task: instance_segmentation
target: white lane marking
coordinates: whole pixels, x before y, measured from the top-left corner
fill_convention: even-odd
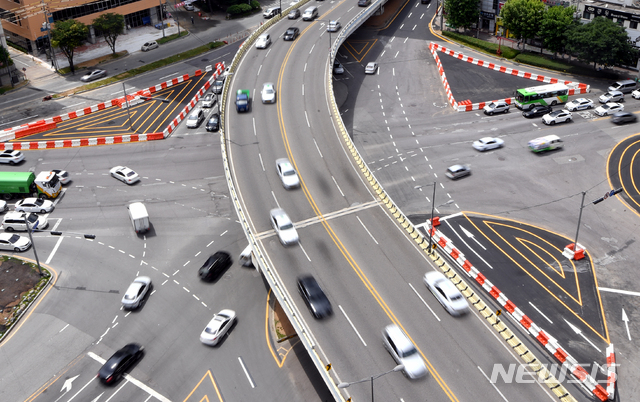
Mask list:
[[[208,243],[206,247],[208,247],[215,242],[214,241],[213,239],[209,244]]]
[[[469,246],[469,245],[455,229],[454,230],[452,226],[448,221],[446,222],[449,227],[456,235],[468,249],[472,251],[479,259],[491,269],[493,269],[493,267],[483,258],[474,250],[475,249]]]
[[[63,107],[61,108],[64,109],[71,108],[85,103],[87,102],[81,102],[79,103]]]
[[[418,25],[414,25],[414,28],[413,26],[412,31],[414,31],[417,26]],[[405,40],[405,42],[406,42],[406,41]]]
[[[309,262],[311,262],[310,258],[305,249],[303,248],[301,243],[299,243],[299,245],[301,249],[305,255]]]
[[[542,311],[537,308],[533,303],[529,302],[530,305],[544,318],[550,323],[553,324],[553,321],[546,316],[546,315],[542,313]]]
[[[115,323],[118,317],[118,315],[116,315],[112,321],[112,324]]]
[[[302,96],[304,96],[304,84],[302,84]]]
[[[640,296],[640,292],[629,291],[616,289],[609,288],[603,287],[598,287],[598,290],[608,292],[617,293],[634,296]]]
[[[92,377],[82,388],[78,390],[78,392],[71,397],[67,402],[70,402],[81,392],[90,384],[94,381],[95,381],[97,377]],[[100,364],[104,364],[105,361],[102,358],[103,362]],[[89,354],[91,357],[92,352],[89,352]]]
[[[263,172],[265,171],[265,168],[262,157],[261,158],[261,153],[259,153],[260,164],[261,164]]]
[[[129,381],[127,380],[104,402],[108,402],[122,389]]]
[[[251,118],[253,119],[253,124],[254,136],[257,136],[257,134],[255,122],[255,118]]]
[[[66,329],[69,325],[69,324],[65,325],[59,332],[60,333]]]
[[[395,36],[393,36],[390,41],[391,44],[395,38]]]
[[[339,307],[338,305],[339,308],[357,335],[365,347],[367,346],[366,342],[364,340],[344,310],[340,304]]]
[[[261,64],[259,67],[258,73],[257,71],[257,76],[259,76],[262,66]]]
[[[426,302],[412,285],[410,282],[409,285],[411,288],[423,303],[431,312],[438,321],[441,321],[434,311],[431,308]]]
[[[407,43],[405,42],[410,38],[409,37],[405,38],[405,39],[403,43]]]
[[[311,49],[310,48],[309,54],[311,54],[315,46],[315,45],[314,43]]]
[[[333,175],[332,177],[332,181],[333,179],[334,183],[343,197],[344,197],[344,193],[343,193]]]
[[[265,56],[265,58],[267,58],[271,50],[271,49],[270,47]]]
[[[33,96],[23,96],[25,97],[15,98],[9,101],[1,102],[0,105],[7,103],[12,103],[18,100],[24,99],[32,97]],[[19,121],[27,119],[31,119],[36,116],[30,116],[32,117],[28,117],[18,120],[13,121]],[[7,124],[11,123],[10,121],[9,123],[5,123]]]
[[[171,77],[179,74],[176,72],[174,73],[173,73],[169,75],[162,77],[159,78],[159,80],[161,80],[165,78]]]
[[[494,388],[502,398],[505,402],[509,402],[508,401],[506,398],[497,387],[484,372],[480,367],[481,366],[477,366],[477,367],[482,374],[487,380]]]
[[[307,64],[306,62],[304,66],[303,72],[306,72]]]
[[[255,386],[245,366],[241,357],[239,355],[238,360],[252,388],[255,388]]]
[[[307,124],[310,129],[310,125],[308,117],[306,110],[305,111],[305,116],[307,123]]]
[[[49,256],[45,262],[45,264],[49,264],[51,261],[56,252],[60,245],[64,237],[62,236],[60,236],[54,247]]]
[[[182,288],[187,292],[190,293],[190,291],[185,287]]]
[[[371,233],[360,219],[357,215],[356,217],[361,224],[365,230],[370,236],[374,241],[376,244],[377,245],[379,244],[372,234]]]
[[[319,153],[321,158],[323,158],[323,156],[315,139],[314,137],[313,140],[318,152]]]
[[[273,193],[273,189],[271,192],[274,199],[278,208],[280,208],[280,206],[274,192]]]
[[[220,237],[224,236],[228,231],[229,230],[225,230],[224,232],[220,234]]]

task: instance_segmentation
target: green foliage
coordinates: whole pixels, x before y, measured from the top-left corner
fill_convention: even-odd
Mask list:
[[[509,31],[512,35],[520,39],[532,39],[537,35],[544,16],[545,6],[543,2],[539,0],[508,0],[502,8],[500,14],[503,24]]]
[[[488,54],[495,55],[497,54],[498,44],[467,36],[460,33],[448,31],[443,31],[442,34],[458,42],[464,43],[474,48],[482,51]],[[500,48],[504,58],[511,59],[515,58],[520,52],[519,50],[513,49],[507,46],[502,45]]]
[[[251,11],[252,9],[251,5],[242,3],[244,4],[239,4],[239,6],[242,11],[242,13],[247,13]]]
[[[555,53],[562,51],[566,45],[567,37],[567,33],[573,25],[579,23],[574,19],[575,7],[570,7],[554,6],[546,9],[543,18],[538,35],[542,38],[544,46]]]
[[[594,69],[596,64],[607,65],[635,65],[638,58],[638,52],[632,45],[625,28],[604,17],[596,17],[590,23],[578,25],[572,28],[568,36],[567,47],[570,52],[576,55],[581,60],[590,63],[594,63]]]
[[[479,9],[477,0],[444,0],[444,8],[448,23],[454,27],[462,27],[468,29],[475,23],[478,23],[479,19]]]
[[[112,13],[106,13],[93,20],[93,25],[104,34],[106,41],[111,48],[114,55],[116,54],[115,45],[118,36],[123,33],[125,24],[123,15]]]
[[[179,35],[178,33],[172,34],[162,38],[157,39],[156,42],[159,44],[163,44],[176,39],[183,36],[188,36],[189,32],[184,30],[180,30]]]
[[[240,14],[243,12],[239,5],[235,4],[237,5],[233,5],[227,8],[226,12],[229,14],[234,15]]]
[[[88,27],[83,23],[70,18],[69,20],[60,21],[55,23],[55,27],[51,31],[51,42],[53,46],[60,48],[68,59],[71,71],[74,72],[73,58],[75,49],[83,44],[85,41],[89,32]]]
[[[7,42],[8,46],[12,47],[17,50],[23,53],[28,53],[27,49],[23,48],[23,47],[11,42]]]
[[[251,0],[250,4],[252,9],[255,10],[256,10],[262,7],[261,6],[260,3],[256,0]]]
[[[3,46],[0,45],[0,68],[4,68],[13,64],[13,62],[11,59],[8,49]]]

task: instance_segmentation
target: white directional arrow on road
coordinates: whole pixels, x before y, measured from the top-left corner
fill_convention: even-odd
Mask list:
[[[460,225],[460,229],[464,232],[465,235],[475,241],[482,249],[486,251],[486,248],[476,239],[475,238],[473,234]]]
[[[97,402],[104,393],[104,392],[102,393],[96,397],[96,398],[91,401],[92,402]]]
[[[574,332],[582,337],[593,347],[599,352],[601,352],[601,349],[600,349],[592,342],[585,336],[579,328],[575,326],[565,319],[564,318],[565,321],[571,328]]]
[[[70,391],[72,387],[72,382],[80,375],[76,375],[75,377],[70,378],[66,380],[65,381],[60,392],[62,392],[64,391],[65,393]]]
[[[628,326],[629,319],[623,307],[622,312],[622,319],[625,323],[628,338],[631,342],[630,330],[629,329],[629,324]]]

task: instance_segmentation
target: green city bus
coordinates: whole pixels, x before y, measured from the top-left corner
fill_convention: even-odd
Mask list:
[[[529,110],[537,105],[545,105],[554,106],[557,104],[566,103],[568,99],[568,92],[569,88],[563,84],[549,84],[545,85],[519,89],[516,91],[515,102],[516,107],[523,110]]]

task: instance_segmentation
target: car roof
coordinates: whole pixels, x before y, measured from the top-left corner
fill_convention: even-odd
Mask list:
[[[387,334],[392,338],[394,343],[399,349],[404,351],[406,350],[416,348],[411,342],[403,331],[395,324],[391,324],[384,329]]]

